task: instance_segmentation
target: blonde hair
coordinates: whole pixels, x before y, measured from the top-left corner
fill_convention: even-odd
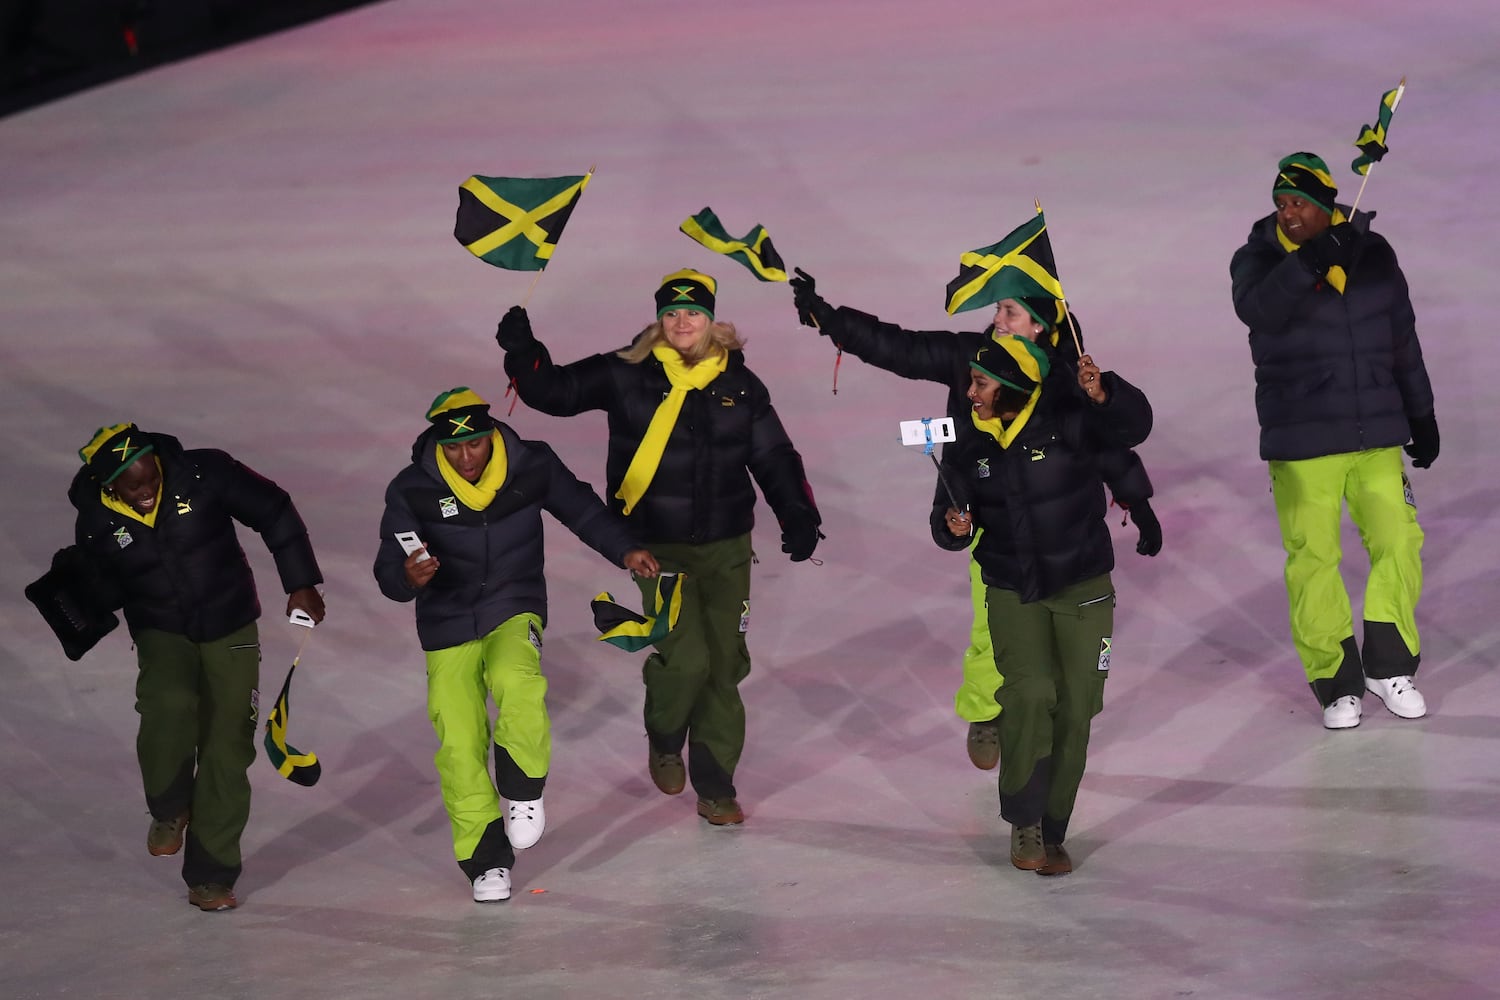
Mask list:
[[[691,352],[683,354],[683,360],[691,366],[717,353],[743,349],[744,342],[732,323],[714,320],[709,323],[705,335]],[[629,347],[616,352],[616,356],[629,363],[636,364],[650,357],[654,348],[667,343],[662,322],[659,318],[641,331]]]

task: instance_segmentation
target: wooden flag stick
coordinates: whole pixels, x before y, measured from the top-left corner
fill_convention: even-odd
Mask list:
[[[1077,353],[1082,356],[1082,351],[1080,338],[1065,296],[1060,297],[1068,322],[1069,328]],[[1039,199],[1034,199],[1036,213],[1041,214],[1043,210]],[[1060,277],[1057,277],[1059,290],[1061,291]]]
[[[520,304],[521,308],[525,309],[529,302],[531,296],[538,284],[541,276],[546,269],[545,263],[537,272]],[[597,165],[591,165],[585,176],[591,178],[595,171]]]
[[[1367,166],[1358,191],[1350,209],[1349,218],[1352,221],[1372,171],[1377,163],[1373,162]],[[1398,84],[1395,97],[1391,106],[1391,112],[1393,116],[1404,94],[1406,79],[1404,75]]]

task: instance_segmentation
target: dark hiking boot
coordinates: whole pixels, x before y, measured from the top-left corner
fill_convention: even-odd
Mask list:
[[[1056,876],[1069,874],[1072,870],[1072,864],[1070,856],[1062,844],[1045,844],[1045,863],[1040,867],[1035,869],[1037,874],[1043,876]]]
[[[697,813],[713,825],[720,826],[742,824],[745,818],[742,809],[734,797],[726,798],[708,799],[700,798],[697,803]]]
[[[663,793],[669,795],[678,795],[685,789],[686,777],[685,766],[680,752],[668,753],[659,752],[653,747],[648,747],[648,769],[654,785]]]
[[[187,898],[189,903],[204,911],[219,911],[237,908],[237,900],[230,887],[215,883],[208,883],[190,887]]]
[[[992,721],[971,723],[968,728],[966,743],[969,758],[974,766],[982,770],[992,770],[998,765],[1000,756],[1000,747],[997,721]]]
[[[1046,863],[1047,857],[1043,843],[1040,823],[1024,826],[1012,826],[1010,857],[1013,864],[1018,869],[1034,871],[1041,869]]]
[[[185,812],[170,820],[153,820],[149,828],[146,845],[150,856],[174,856],[182,847],[189,814]]]

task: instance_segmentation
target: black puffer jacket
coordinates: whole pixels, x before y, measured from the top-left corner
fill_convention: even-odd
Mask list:
[[[1327,285],[1296,253],[1289,253],[1278,243],[1274,213],[1254,223],[1247,242],[1234,255],[1230,266],[1235,312],[1247,326],[1256,379],[1256,405],[1260,426],[1260,458],[1267,460],[1297,460],[1402,445],[1410,439],[1409,421],[1434,415],[1433,396],[1416,331],[1406,280],[1387,241],[1367,229],[1368,216],[1358,216],[1352,263],[1343,295]]]
[[[971,407],[966,394],[970,383],[970,362],[981,345],[992,338],[990,332],[913,331],[882,321],[872,315],[847,307],[837,309],[837,323],[827,333],[840,348],[871,365],[908,379],[941,383],[948,388],[946,415],[954,418],[956,434],[960,442],[975,431],[969,416]],[[1152,485],[1139,455],[1129,448],[1104,448],[1096,456],[1105,483],[1117,501],[1125,506],[1153,497]],[[1079,391],[1075,383],[1078,357],[1068,335],[1063,348],[1044,347],[1053,363],[1048,382],[1059,394]]]
[[[944,548],[957,551],[968,546],[970,538],[953,536],[946,528],[945,515],[950,504],[944,481],[960,505],[969,505],[976,526],[984,531],[973,553],[987,585],[1016,592],[1024,603],[1044,599],[1064,588],[1113,570],[1115,558],[1105,517],[1106,500],[1095,456],[1103,449],[1136,447],[1149,435],[1153,414],[1144,394],[1111,371],[1101,375],[1108,402],[1096,405],[1080,393],[1057,392],[1045,385],[1037,407],[1016,439],[1005,449],[987,434],[978,431],[955,442],[945,453],[930,520],[934,540]]]
[[[162,497],[154,528],[103,505],[99,487],[85,466],[70,485],[69,498],[78,511],[75,539],[108,581],[118,588],[117,597],[132,635],[149,628],[183,635],[196,643],[216,640],[258,619],[261,613],[252,572],[234,531],[235,520],[261,534],[274,559],[286,593],[323,582],[304,524],[286,491],[216,448],[184,450],[176,438],[162,434],[147,434],[163,471]]]
[[[730,351],[727,369],[703,390],[690,390],[649,487],[628,518],[633,528],[645,541],[702,544],[747,534],[753,528],[755,496],[752,475],[781,525],[818,526],[821,520],[806,479],[803,463],[784,429],[762,381],[749,370],[740,351]],[[537,342],[533,350],[508,352],[505,365],[522,400],[542,412],[565,417],[596,408],[608,413],[607,488],[612,509],[623,512],[623,501],[614,497],[656,411],[671,387],[661,361],[651,356],[634,365],[611,353],[594,355],[564,366],[554,365],[546,348]]]
[[[580,482],[546,443],[520,439],[509,426],[500,426],[507,463],[506,479],[487,508],[478,512],[458,501],[436,465],[437,430],[430,428],[413,443],[412,464],[396,476],[387,488],[374,574],[382,593],[395,601],[416,601],[416,622],[421,647],[431,652],[480,638],[516,614],[531,612],[547,620],[542,510],[548,511],[603,557],[621,568],[626,552],[642,547],[587,483]],[[404,577],[405,553],[394,535],[403,531],[414,531],[441,565],[431,581],[418,591],[409,588]]]

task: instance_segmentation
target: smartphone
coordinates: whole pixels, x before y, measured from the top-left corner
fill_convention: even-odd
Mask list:
[[[395,533],[395,537],[405,553],[409,555],[423,548],[423,544],[416,533],[412,531],[401,531]],[[425,561],[431,556],[424,551],[417,562]]]

